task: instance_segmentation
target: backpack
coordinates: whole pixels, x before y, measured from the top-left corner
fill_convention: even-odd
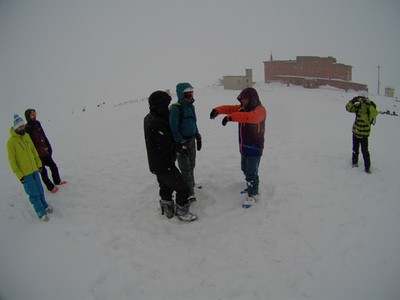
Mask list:
[[[178,102],[173,103],[170,107],[171,108],[173,106],[177,106],[179,110],[179,124],[182,121],[183,117],[184,114],[182,105]]]
[[[376,117],[374,117],[370,122],[370,124],[375,125],[376,123]],[[371,100],[370,99],[370,103],[376,110],[376,104]],[[368,108],[368,117],[370,116],[370,112]]]

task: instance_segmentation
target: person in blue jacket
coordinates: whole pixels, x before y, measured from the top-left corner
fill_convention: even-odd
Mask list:
[[[193,91],[193,87],[190,83],[184,82],[182,83],[178,83],[176,87],[176,93],[178,101],[170,106],[169,121],[174,140],[176,146],[178,166],[182,173],[184,179],[189,188],[189,201],[191,202],[196,201],[194,189],[195,183],[194,174],[194,170],[196,162],[196,150],[200,151],[202,147],[202,139],[197,126],[197,119],[194,104]]]

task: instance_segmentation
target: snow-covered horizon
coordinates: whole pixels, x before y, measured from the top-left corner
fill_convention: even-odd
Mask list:
[[[199,221],[188,224],[161,216],[158,201],[158,189],[155,176],[149,172],[143,134],[143,118],[149,112],[145,94],[126,99],[85,104],[63,103],[48,105],[38,103],[38,117],[53,147],[53,156],[59,167],[62,178],[69,182],[56,194],[45,193],[54,210],[48,223],[41,223],[37,218],[21,186],[9,168],[5,148],[9,127],[1,129],[0,142],[3,150],[0,154],[1,178],[0,227],[0,299],[340,299],[398,299],[400,295],[399,281],[400,275],[400,238],[397,232],[400,224],[399,183],[400,167],[398,134],[400,117],[379,114],[370,138],[372,175],[364,173],[361,154],[359,168],[351,169],[351,129],[355,116],[346,112],[344,106],[356,94],[327,87],[314,90],[276,84],[257,83],[255,87],[267,112],[265,148],[260,167],[261,200],[257,207],[245,210],[240,205],[245,184],[240,168],[236,124],[221,125],[221,117],[211,121],[208,115],[214,106],[234,103],[239,92],[211,86],[195,90],[198,125],[203,138],[203,148],[198,154],[195,174],[197,182],[203,185],[191,210],[199,216]],[[395,99],[374,95],[378,110],[400,112]],[[1,119],[8,118],[11,127],[12,117],[1,113]]]

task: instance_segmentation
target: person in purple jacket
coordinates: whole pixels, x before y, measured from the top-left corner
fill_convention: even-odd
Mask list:
[[[26,132],[28,133],[32,140],[38,153],[43,166],[41,173],[41,177],[43,182],[51,193],[56,193],[59,189],[57,185],[67,184],[65,180],[61,180],[58,168],[52,157],[52,148],[50,143],[40,123],[36,118],[37,114],[35,109],[27,109],[25,112],[25,117],[27,121],[25,128]],[[51,173],[53,182],[49,178],[47,173],[46,166],[50,168]]]

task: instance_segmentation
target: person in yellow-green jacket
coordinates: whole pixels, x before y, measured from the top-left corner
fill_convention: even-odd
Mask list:
[[[8,158],[12,171],[23,185],[25,191],[28,195],[30,201],[33,206],[36,213],[40,220],[46,222],[50,219],[47,214],[53,211],[52,207],[46,202],[43,188],[39,174],[42,167],[42,164],[38,154],[32,141],[28,134],[25,134],[25,123],[21,117],[15,114],[13,127],[10,128],[10,137],[7,143]]]
[[[352,128],[353,136],[352,141],[353,139],[352,166],[354,167],[358,167],[358,159],[360,144],[364,162],[365,172],[369,174],[371,173],[371,165],[370,154],[368,148],[368,140],[370,133],[372,124],[375,124],[375,120],[378,114],[377,108],[375,103],[368,97],[368,93],[365,91],[361,91],[360,93],[346,104],[346,110],[351,113],[355,113],[356,117]]]

